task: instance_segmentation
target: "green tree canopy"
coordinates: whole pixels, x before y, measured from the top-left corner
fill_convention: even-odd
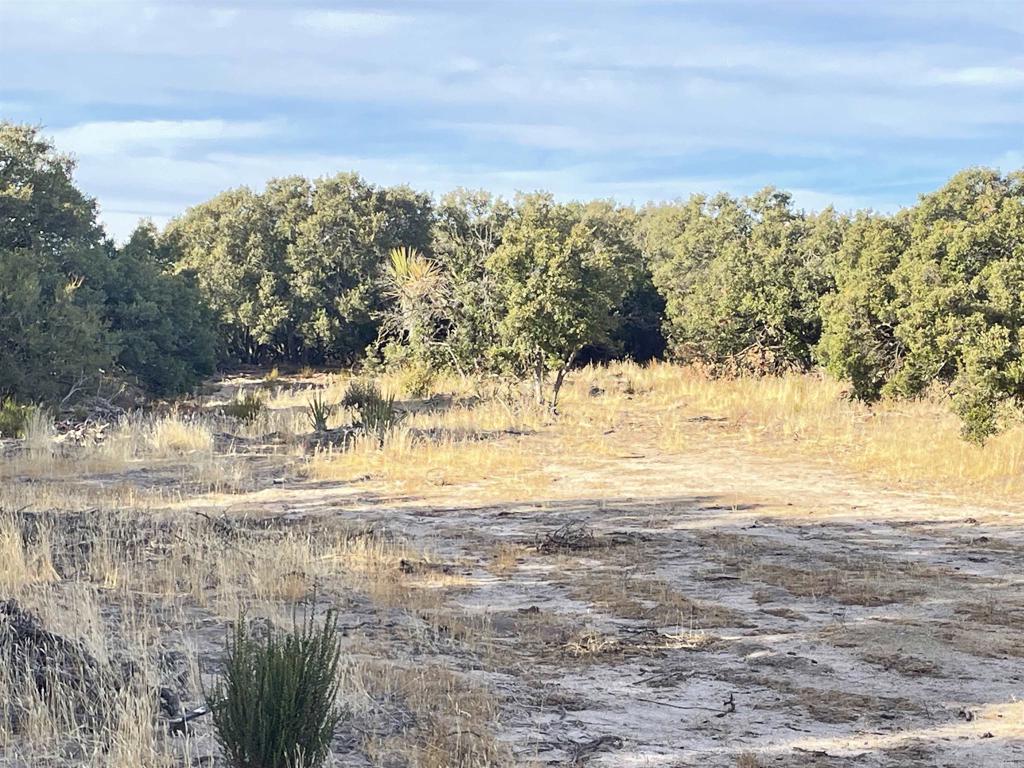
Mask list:
[[[710,199],[697,195],[685,203],[659,206],[644,210],[639,239],[653,266],[653,281],[665,298],[666,330],[672,354],[681,359],[703,362],[723,371],[754,371],[768,373],[791,369],[807,369],[812,363],[812,349],[820,334],[819,301],[831,288],[831,256],[842,240],[844,221],[829,209],[815,216],[794,211],[789,194],[769,188],[742,201],[722,194]]]
[[[504,228],[502,240],[485,265],[493,277],[502,315],[498,327],[500,350],[514,369],[533,376],[539,401],[546,399],[553,407],[566,372],[584,345],[605,341],[614,326],[614,316],[639,261],[629,233],[621,225],[621,219],[629,214],[609,203],[595,202],[587,205],[556,203],[551,195],[541,193],[517,196],[514,212]],[[556,376],[549,396],[546,392],[545,382],[550,372]]]
[[[175,274],[165,271],[165,258],[158,243],[157,230],[147,221],[137,228],[128,242],[114,253],[106,288],[106,317],[119,342],[118,363],[150,392],[159,395],[171,395],[190,390],[214,372],[217,355],[217,335],[214,315],[201,299],[196,283],[190,273]]]
[[[382,275],[390,249],[404,245],[429,251],[431,212],[430,199],[405,187],[381,188],[369,184],[353,173],[311,181],[294,176],[270,181],[262,194],[240,187],[193,208],[169,225],[164,237],[179,269],[194,271],[204,296],[218,313],[231,357],[245,361],[280,360],[308,362],[353,361],[376,336],[385,299]]]
[[[109,260],[96,219],[95,203],[76,188],[72,179],[74,164],[70,158],[57,152],[36,128],[0,122],[0,340],[0,393],[28,400],[53,400],[69,395],[77,383],[94,376],[112,363],[118,345],[103,314],[103,287],[108,277]]]
[[[166,395],[184,392],[213,370],[215,341],[210,321],[189,278],[166,273],[151,224],[141,228],[123,249],[106,239],[96,220],[95,204],[75,187],[72,176],[74,163],[31,127],[0,123],[0,340],[0,393],[26,400],[65,400],[98,376],[128,376],[155,394]]]
[[[1024,321],[1024,174],[1002,175],[990,169],[971,169],[956,175],[942,190],[923,196],[917,206],[890,219],[861,218],[853,227],[853,235],[839,257],[836,296],[826,301],[823,357],[831,371],[852,381],[856,395],[868,400],[884,395],[914,398],[936,381],[947,386],[967,436],[980,441],[997,430],[1004,407],[1024,404],[1024,363],[1021,356],[1021,328]]]

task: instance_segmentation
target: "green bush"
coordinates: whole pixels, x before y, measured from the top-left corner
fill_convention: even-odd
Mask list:
[[[719,373],[774,374],[789,370],[806,370],[813,365],[812,351],[821,334],[820,299],[832,289],[831,258],[842,242],[846,221],[829,210],[813,216],[794,209],[790,195],[768,187],[750,198],[736,199],[723,194],[710,198],[695,195],[685,204],[674,203],[647,209],[643,214],[639,237],[653,269],[653,280],[665,300],[665,326],[671,354],[679,360],[703,363]]]
[[[254,637],[248,621],[242,616],[227,641],[227,665],[208,699],[217,739],[233,768],[315,768],[326,760],[334,731],[343,716],[336,702],[341,658],[336,613],[329,611],[322,625],[316,626],[310,614],[289,633],[272,629],[263,637]]]
[[[350,382],[341,401],[343,407],[360,410],[364,404],[380,399],[380,390],[373,382],[357,380]]]
[[[261,395],[257,392],[239,393],[235,400],[222,407],[222,412],[226,415],[247,423],[255,421],[265,410],[265,405]]]
[[[35,410],[35,406],[18,404],[12,397],[0,401],[0,437],[11,437],[15,438],[24,436],[25,430],[30,417]]]
[[[423,362],[416,362],[402,368],[398,377],[400,387],[412,398],[425,398],[430,396],[437,377],[435,371],[430,365]]]
[[[342,405],[356,410],[359,416],[358,425],[369,432],[373,432],[382,437],[402,420],[402,415],[395,407],[395,394],[383,395],[375,383],[356,381],[351,382],[342,400]]]
[[[25,400],[71,404],[73,394],[81,395],[112,373],[139,383],[150,393],[165,397],[189,391],[214,370],[217,342],[215,317],[206,307],[192,276],[169,270],[155,227],[148,223],[140,225],[127,244],[119,248],[105,235],[97,220],[96,203],[75,187],[73,159],[59,153],[38,128],[0,121],[0,340],[0,393]]]
[[[949,394],[952,408],[962,420],[964,437],[979,443],[1000,430],[1024,403],[1024,173],[1006,175],[988,169],[972,169],[956,175],[940,191],[923,196],[917,206],[886,218],[859,216],[836,260],[836,293],[823,302],[824,331],[818,354],[833,373],[853,383],[855,395],[869,402],[883,396],[917,398],[937,384]]]

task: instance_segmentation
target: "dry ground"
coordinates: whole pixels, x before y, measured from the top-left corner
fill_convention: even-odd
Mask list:
[[[949,425],[931,411],[863,414],[826,383],[789,382],[786,408],[765,406],[781,392],[703,383],[665,365],[650,373],[627,367],[575,376],[558,419],[548,419],[496,385],[403,403],[411,415],[383,447],[364,439],[346,449],[310,449],[300,409],[312,386],[339,400],[344,381],[320,377],[278,383],[268,393],[270,413],[249,426],[211,415],[233,388],[259,386],[258,380],[229,380],[190,417],[182,414],[125,427],[98,448],[54,450],[44,435],[9,448],[0,473],[0,598],[15,597],[51,630],[76,640],[136,682],[110,685],[109,722],[98,733],[44,699],[0,725],[0,762],[15,765],[218,765],[208,718],[196,719],[191,736],[171,736],[150,692],[164,686],[195,708],[218,665],[224,631],[239,610],[286,627],[296,604],[339,607],[348,657],[343,693],[349,715],[335,742],[335,764],[377,766],[1009,766],[1024,763],[1023,537],[1017,506],[1020,433],[982,451],[946,448]],[[30,698],[10,673],[0,683],[8,698]],[[891,461],[867,464],[889,439]],[[903,445],[928,433],[932,448]]]

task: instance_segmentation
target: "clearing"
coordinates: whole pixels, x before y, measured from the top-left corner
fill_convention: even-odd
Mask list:
[[[599,766],[1024,766],[1024,643],[1024,536],[1012,500],[974,501],[918,487],[899,490],[777,440],[771,451],[745,437],[731,420],[685,399],[655,398],[616,372],[577,376],[558,420],[516,416],[504,424],[484,399],[432,398],[404,403],[411,415],[387,445],[313,453],[307,438],[272,430],[173,415],[162,423],[209,431],[211,445],[155,441],[118,458],[98,449],[39,457],[39,449],[9,444],[0,502],[5,514],[0,584],[51,631],[81,641],[98,660],[142,665],[149,686],[171,689],[186,710],[202,705],[202,685],[217,669],[225,629],[243,605],[250,614],[287,626],[296,604],[339,608],[348,658],[344,689],[350,716],[335,742],[336,764],[394,766],[574,765]],[[219,765],[208,718],[196,718],[190,737],[167,737],[159,706],[127,700],[105,740],[60,732],[63,720],[37,707],[32,726],[6,724],[1,743],[10,764]],[[268,404],[270,412],[292,413],[313,384],[292,382]],[[207,407],[253,380],[228,380],[207,400]]]

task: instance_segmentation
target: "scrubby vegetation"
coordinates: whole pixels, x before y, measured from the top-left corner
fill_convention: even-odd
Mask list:
[[[343,714],[336,703],[340,681],[341,650],[338,638],[336,614],[330,612],[320,626],[308,615],[289,633],[270,628],[262,637],[254,637],[249,622],[242,616],[229,640],[225,671],[209,698],[217,738],[233,768],[318,768],[326,759],[334,731]]]
[[[45,402],[69,406],[99,389],[166,397],[188,392],[219,363],[358,364],[404,369],[410,391],[422,395],[439,372],[492,373],[532,379],[537,401],[554,408],[567,371],[579,363],[623,357],[643,361],[659,356],[702,365],[716,375],[769,375],[823,368],[848,384],[853,396],[871,404],[882,398],[913,399],[933,390],[948,398],[969,439],[983,441],[1018,418],[1024,402],[1024,373],[1019,338],[1024,306],[1024,175],[968,169],[912,207],[891,215],[798,211],[787,193],[770,188],[744,199],[722,194],[635,209],[606,202],[560,202],[541,192],[506,201],[481,192],[458,191],[437,201],[405,187],[381,188],[353,175],[272,180],[263,191],[235,188],[187,211],[161,232],[144,222],[123,247],[110,242],[96,222],[95,204],[73,186],[73,164],[32,127],[0,125],[0,338],[0,396],[22,403]]]

